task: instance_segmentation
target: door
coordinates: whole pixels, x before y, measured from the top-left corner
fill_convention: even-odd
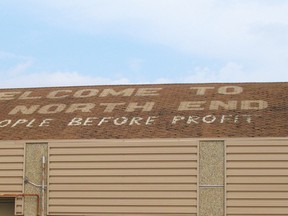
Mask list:
[[[13,198],[12,199],[10,198],[0,198],[0,215],[7,216],[14,216],[14,214],[15,202]]]

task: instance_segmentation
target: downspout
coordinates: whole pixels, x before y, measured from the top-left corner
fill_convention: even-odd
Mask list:
[[[46,165],[45,156],[43,156],[42,159],[42,181],[41,190],[42,188],[41,195],[42,206],[41,210],[42,216],[45,216],[45,212],[44,214],[45,210],[45,169]]]
[[[41,189],[41,196],[38,195],[39,199],[39,202],[37,207],[39,210],[40,204],[40,198],[41,200],[41,213],[38,215],[45,216],[45,190],[47,186],[45,184],[45,177],[46,161],[45,156],[42,156],[42,170],[41,181],[41,185],[36,184],[32,182],[26,177],[25,176],[24,183],[28,183],[32,185]],[[38,213],[38,210],[37,211]]]

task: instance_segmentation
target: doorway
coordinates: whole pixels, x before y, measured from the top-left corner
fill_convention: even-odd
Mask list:
[[[1,215],[10,216],[14,216],[15,214],[14,215],[15,209],[15,198],[0,198],[0,215],[3,216]]]

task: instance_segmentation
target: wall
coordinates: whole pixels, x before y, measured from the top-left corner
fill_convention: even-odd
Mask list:
[[[45,195],[47,207],[46,211],[51,215],[88,215],[103,214],[112,216],[121,215],[163,215],[176,214],[180,216],[188,215],[213,216],[277,215],[287,215],[288,189],[288,138],[248,138],[246,139],[160,139],[125,140],[72,140],[50,141],[41,143],[32,141],[22,142],[0,142],[0,183],[0,195],[4,193],[36,193],[41,195],[40,190],[30,184],[23,184],[23,176],[27,177],[32,183],[41,184],[42,169],[41,164],[43,154],[47,159],[47,191]],[[37,203],[35,197],[29,197],[25,199],[24,211],[25,215],[33,216],[37,214]],[[6,165],[16,160],[20,161],[16,167]]]

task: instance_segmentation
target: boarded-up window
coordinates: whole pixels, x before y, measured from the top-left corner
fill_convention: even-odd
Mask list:
[[[280,140],[264,140],[228,141],[226,150],[227,154],[226,158],[227,162],[227,168],[226,173],[227,177],[226,181],[227,185],[227,216],[264,215],[274,216],[279,215],[288,215],[288,140]]]
[[[48,195],[48,214],[55,215],[117,215],[121,216],[130,215],[188,215],[192,216],[197,214],[197,201],[198,143],[193,141],[172,141],[164,140],[142,141],[125,141],[108,141],[80,142],[66,143],[62,142],[49,144],[49,172]]]

